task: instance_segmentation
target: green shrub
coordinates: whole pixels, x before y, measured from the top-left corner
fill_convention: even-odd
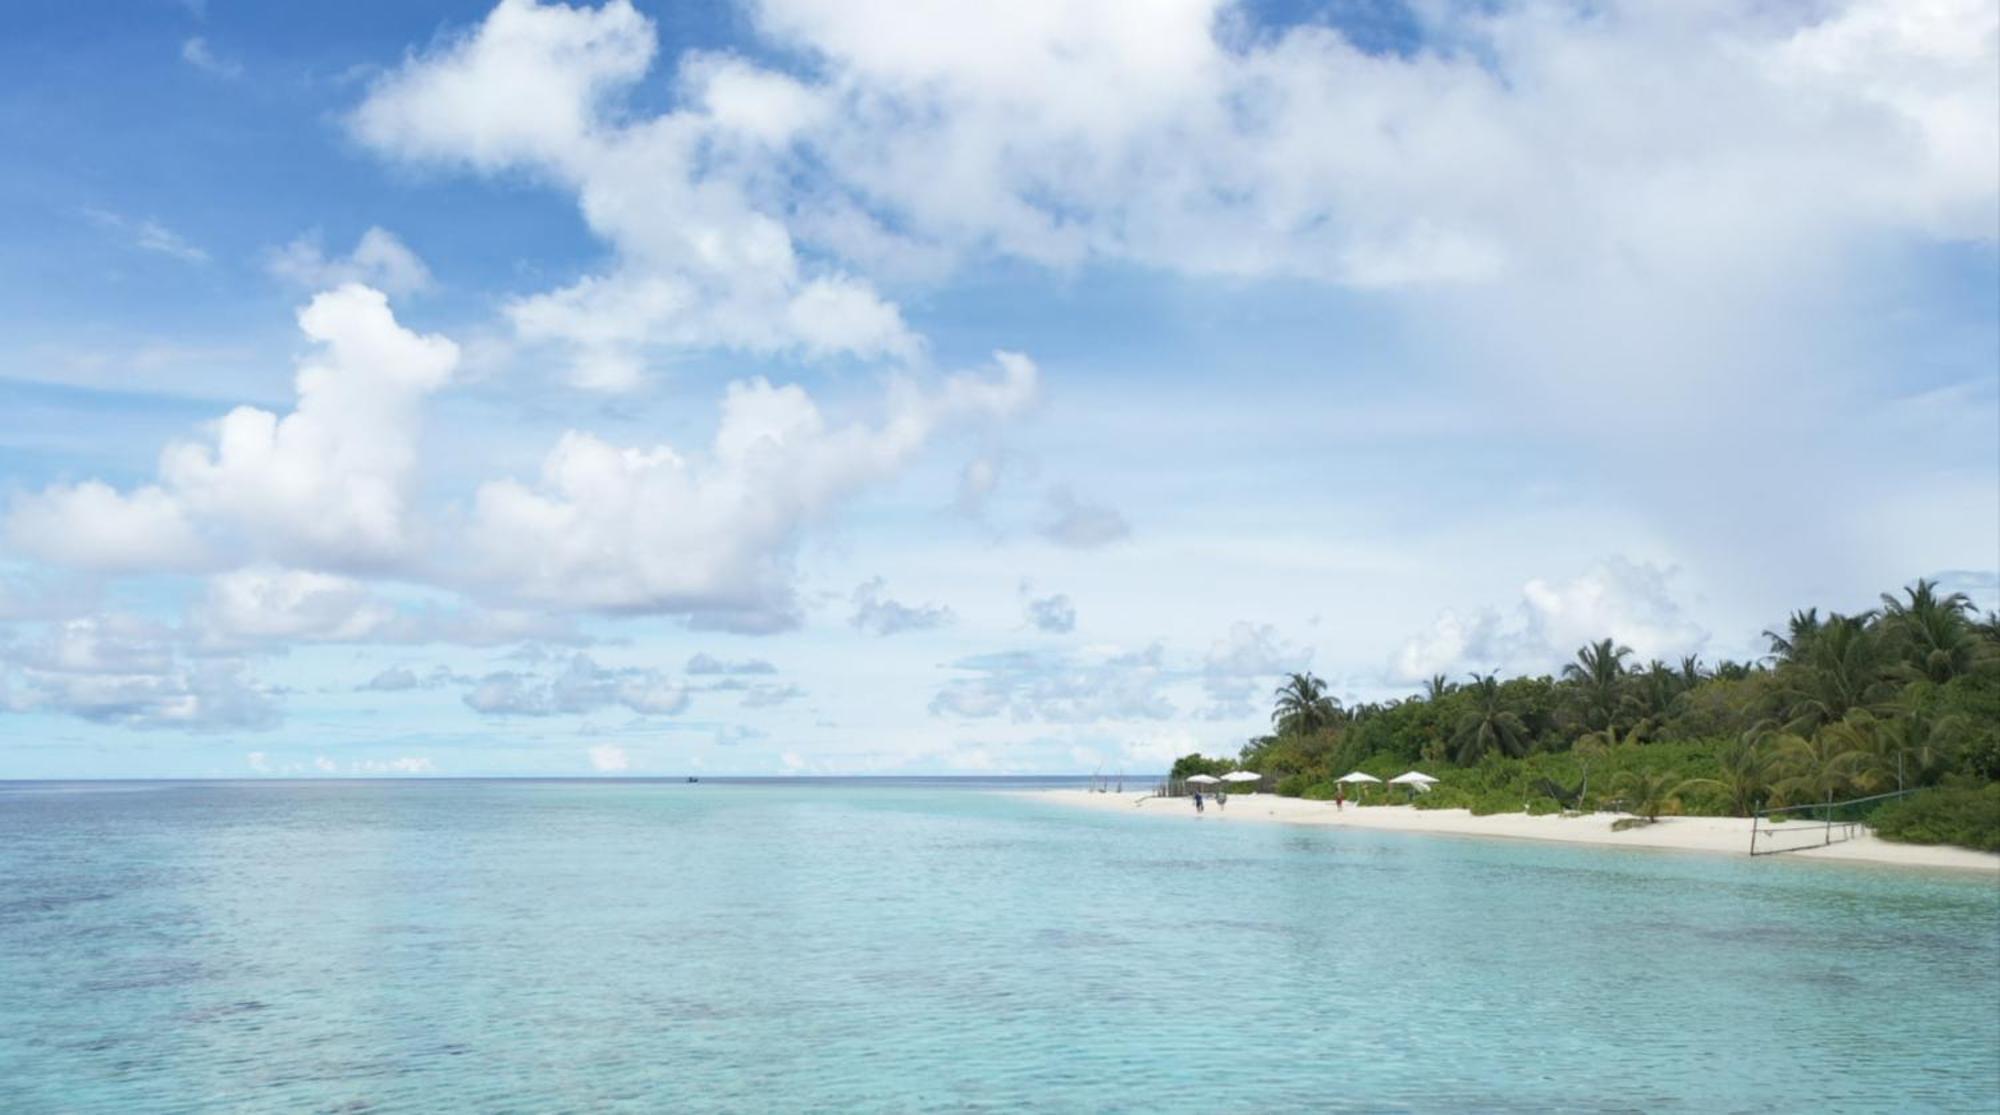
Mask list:
[[[1984,851],[2000,851],[2000,783],[1990,783],[1981,788],[1943,787],[1928,790],[1888,803],[1876,811],[1869,820],[1879,836],[1886,840],[1918,844],[1952,844]]]
[[[1432,788],[1429,792],[1417,795],[1415,804],[1419,810],[1469,808],[1473,801],[1472,795],[1457,787],[1446,784],[1442,784]]]
[[[1305,792],[1315,784],[1314,776],[1304,773],[1297,773],[1280,777],[1274,787],[1274,792],[1280,796],[1297,797],[1305,796]]]

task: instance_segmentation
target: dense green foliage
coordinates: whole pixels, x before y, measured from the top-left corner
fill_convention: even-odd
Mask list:
[[[1910,788],[1953,787],[1899,801],[1881,813],[1902,839],[1965,842],[1988,838],[2000,771],[2000,616],[1977,618],[1967,598],[1922,580],[1871,611],[1852,616],[1796,611],[1781,630],[1766,631],[1770,654],[1758,662],[1631,662],[1632,651],[1608,638],[1582,647],[1558,678],[1474,675],[1462,686],[1436,676],[1410,699],[1343,707],[1312,674],[1291,674],[1275,694],[1274,733],[1251,740],[1234,762],[1187,755],[1174,766],[1174,776],[1242,768],[1260,771],[1277,793],[1316,798],[1333,797],[1336,777],[1355,769],[1386,779],[1416,766],[1441,779],[1429,794],[1413,794],[1403,787],[1369,787],[1367,800],[1413,800],[1421,807],[1468,808],[1477,813],[1618,808],[1644,819],[1673,813],[1747,815],[1759,808],[1820,802]]]
[[[1869,818],[1877,833],[1885,839],[1909,843],[1932,844],[1951,844],[2000,853],[2000,782],[1990,782],[1979,788],[1958,786],[1934,788],[1888,803],[1879,809]]]
[[[1176,781],[1184,779],[1192,775],[1203,774],[1220,776],[1238,768],[1235,761],[1223,758],[1208,758],[1197,753],[1183,756],[1176,760],[1171,769],[1169,778]]]

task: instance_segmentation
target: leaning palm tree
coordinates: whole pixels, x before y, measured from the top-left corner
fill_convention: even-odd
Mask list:
[[[1613,780],[1613,789],[1624,798],[1627,812],[1634,815],[1613,823],[1614,831],[1656,822],[1661,814],[1677,806],[1680,795],[1704,781],[1697,779],[1682,779],[1676,772],[1623,770]]]
[[[1748,816],[1755,812],[1769,795],[1773,766],[1764,732],[1752,729],[1721,749],[1718,754],[1719,774],[1715,779],[1696,780],[1715,786],[1728,797],[1733,815]]]
[[[1974,723],[1963,714],[1938,715],[1921,709],[1909,709],[1890,716],[1878,716],[1866,710],[1854,710],[1841,720],[1820,730],[1832,740],[1832,745],[1850,755],[1848,777],[1855,788],[1872,793],[1928,785],[1938,780],[1951,766],[1960,740],[1964,739]]]
[[[1424,699],[1430,702],[1436,702],[1451,692],[1455,687],[1447,680],[1445,675],[1440,673],[1432,676],[1425,684]]]
[[[1310,673],[1292,673],[1275,692],[1276,702],[1271,719],[1281,735],[1312,735],[1336,722],[1340,714],[1340,702],[1327,694],[1325,682]]]
[[[1973,630],[1982,638],[1993,644],[2000,644],[2000,611],[1990,611],[1972,623]]]
[[[1779,733],[1771,741],[1775,766],[1783,775],[1772,784],[1773,795],[1787,802],[1800,804],[1829,803],[1852,786],[1855,774],[1868,762],[1868,753],[1858,746],[1853,731],[1829,730],[1823,727],[1809,736],[1791,732]]]
[[[1645,742],[1655,728],[1652,719],[1641,719],[1622,731],[1616,728],[1604,728],[1585,733],[1577,739],[1572,749],[1591,745],[1595,747],[1597,754],[1603,754],[1613,749],[1632,748]]]
[[[1867,709],[1853,709],[1841,720],[1821,726],[1818,734],[1827,738],[1829,746],[1847,756],[1846,771],[1848,788],[1869,794],[1896,785],[1896,749],[1884,722]]]
[[[1469,765],[1494,752],[1517,757],[1526,753],[1530,735],[1525,723],[1502,691],[1495,675],[1474,675],[1472,683],[1465,688],[1472,705],[1458,720],[1452,738],[1454,760],[1463,765]]]
[[[1952,768],[1963,744],[1976,730],[1975,720],[1963,713],[1940,714],[1920,709],[1908,709],[1895,716],[1874,720],[1866,741],[1870,756],[1869,765],[1877,774],[1875,781],[1882,786],[1894,785],[1898,790],[1934,784]]]

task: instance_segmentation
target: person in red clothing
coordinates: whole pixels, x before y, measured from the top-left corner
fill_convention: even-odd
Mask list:
[[[1344,785],[1336,785],[1336,808],[1338,812],[1344,810]]]

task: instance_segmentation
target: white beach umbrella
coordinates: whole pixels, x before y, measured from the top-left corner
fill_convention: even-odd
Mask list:
[[[1219,778],[1205,774],[1192,775],[1183,780],[1188,783],[1199,784],[1214,784],[1222,781]]]
[[[1412,794],[1426,792],[1439,780],[1418,771],[1412,770],[1389,780],[1391,784],[1399,784],[1412,786]]]
[[[1336,782],[1349,784],[1360,783],[1379,783],[1383,780],[1359,771],[1353,771],[1339,778]]]
[[[1259,781],[1262,777],[1260,773],[1246,770],[1239,770],[1222,775],[1221,781],[1234,783]]]

